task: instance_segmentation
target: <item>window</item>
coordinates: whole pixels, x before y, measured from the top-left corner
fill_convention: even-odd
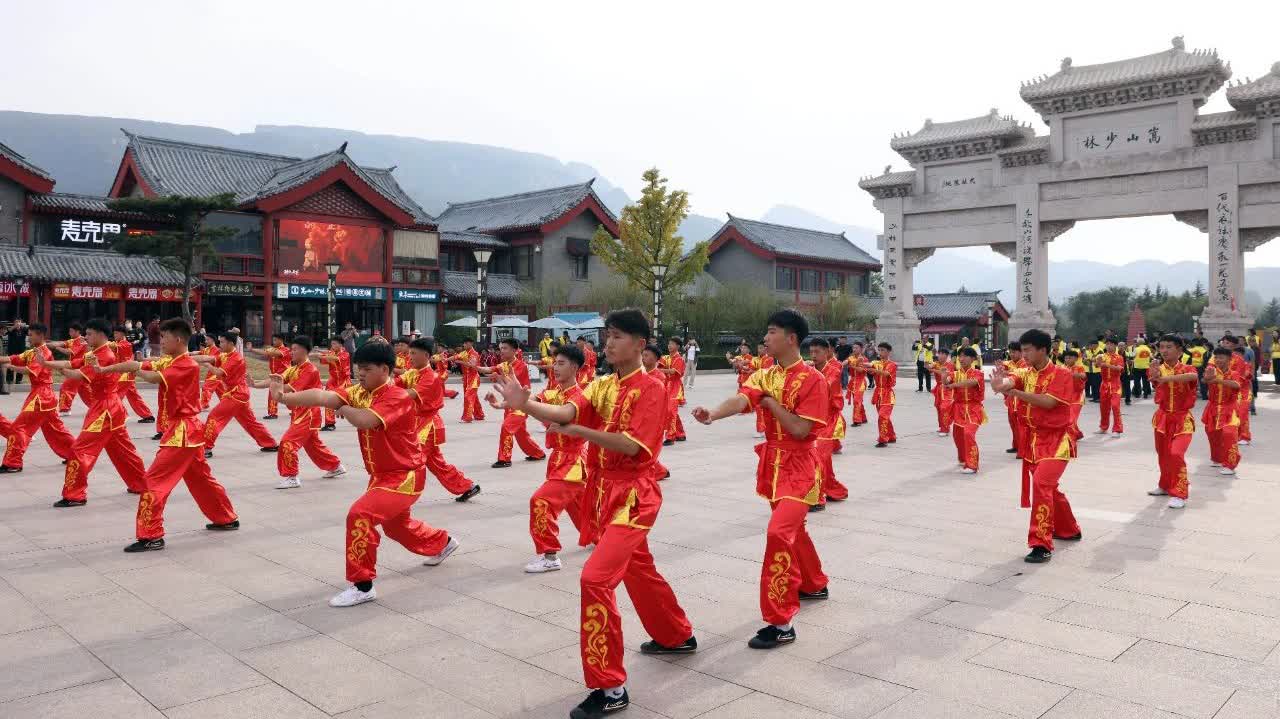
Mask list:
[[[588,279],[589,261],[589,256],[573,256],[573,278],[579,280],[584,280]]]
[[[815,270],[800,270],[800,291],[805,292],[817,292],[819,289],[819,271]]]
[[[780,266],[776,268],[776,290],[796,290],[795,270],[793,268]]]
[[[404,270],[399,268],[393,268],[391,276],[391,281],[394,283],[404,283]]]
[[[533,277],[533,245],[525,245],[512,248],[512,261],[514,273],[517,277],[524,279],[529,279]]]
[[[452,251],[450,250],[441,249],[439,255],[439,265],[442,271],[453,271],[452,260],[454,255]]]
[[[824,289],[830,290],[832,289],[843,290],[845,286],[845,277],[843,273],[837,272],[825,272]]]

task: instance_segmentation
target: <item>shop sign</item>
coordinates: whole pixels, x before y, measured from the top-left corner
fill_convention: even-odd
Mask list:
[[[395,302],[414,302],[435,303],[439,302],[439,291],[434,289],[422,289],[401,288],[392,290],[392,297]]]
[[[335,290],[335,298],[347,300],[384,300],[384,288],[367,287],[337,286]],[[327,285],[293,284],[287,284],[287,299],[327,299],[328,295]]]
[[[122,223],[102,222],[92,220],[70,219],[62,219],[59,225],[60,234],[59,243],[63,244],[92,246],[97,245],[108,245],[125,233],[127,225]]]
[[[17,297],[29,297],[31,287],[29,282],[20,280],[5,280],[0,282],[0,299],[13,299]]]
[[[252,296],[254,292],[254,285],[251,283],[219,281],[209,281],[205,283],[205,294],[209,295],[226,296],[234,296],[243,297]]]
[[[92,284],[54,284],[52,291],[53,298],[59,300],[120,300],[123,294],[121,287]]]
[[[181,289],[172,287],[128,287],[125,294],[125,299],[129,301],[148,301],[171,302],[182,301],[183,293]]]

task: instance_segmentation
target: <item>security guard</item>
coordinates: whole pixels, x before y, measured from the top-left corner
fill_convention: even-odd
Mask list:
[[[932,391],[933,376],[927,367],[932,364],[934,359],[934,342],[929,339],[922,338],[913,343],[912,350],[917,369],[918,393],[927,390]]]
[[[1203,379],[1207,361],[1210,356],[1210,350],[1205,342],[1198,338],[1192,340],[1188,345],[1186,353],[1189,358],[1188,364],[1196,369],[1199,379],[1199,388],[1202,399],[1208,399],[1208,385],[1204,384]]]
[[[1140,336],[1135,342],[1133,365],[1134,371],[1132,395],[1134,399],[1145,399],[1150,398],[1151,388],[1147,372],[1150,367],[1153,354],[1152,350],[1144,336]]]

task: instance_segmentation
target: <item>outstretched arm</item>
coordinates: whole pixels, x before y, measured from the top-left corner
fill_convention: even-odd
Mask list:
[[[716,421],[746,412],[750,406],[749,400],[743,394],[735,394],[713,409],[708,409],[701,406],[695,407],[692,413],[694,419],[705,425],[709,425]]]
[[[99,372],[120,373],[128,373],[141,371],[141,363],[137,361],[125,361],[97,368]]]
[[[495,389],[504,401],[506,408],[516,411],[521,411],[547,424],[565,425],[573,422],[577,415],[577,407],[570,403],[562,405],[550,405],[531,399],[529,390],[521,386],[513,376],[500,376],[495,382]]]

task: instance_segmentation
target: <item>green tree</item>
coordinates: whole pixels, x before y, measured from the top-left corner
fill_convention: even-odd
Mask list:
[[[883,272],[873,272],[870,276],[869,296],[874,297],[884,297],[883,286]]]
[[[1110,287],[1104,290],[1080,293],[1070,298],[1063,309],[1069,321],[1070,333],[1067,338],[1084,342],[1091,341],[1108,329],[1123,333],[1134,301],[1134,292],[1131,288],[1121,287]]]
[[[667,268],[661,282],[663,299],[681,296],[682,290],[693,282],[709,262],[709,241],[698,243],[692,251],[685,255],[683,237],[677,234],[679,226],[689,214],[689,200],[687,191],[667,189],[667,181],[655,167],[642,174],[645,184],[639,202],[624,207],[619,224],[620,237],[615,238],[603,227],[598,227],[591,241],[592,252],[609,268],[626,279],[634,287],[650,293],[657,283],[652,267],[661,266]],[[648,301],[637,306],[644,308],[653,300],[650,296]]]
[[[1206,296],[1205,288],[1201,281],[1197,280],[1192,293],[1193,297],[1198,298],[1202,298]]]
[[[1167,333],[1179,333],[1188,334],[1192,331],[1194,323],[1192,317],[1200,315],[1207,304],[1207,297],[1196,297],[1188,290],[1180,295],[1172,296],[1144,312],[1149,336],[1156,336]]]
[[[1255,321],[1256,326],[1264,328],[1270,328],[1280,325],[1280,298],[1273,298],[1259,311]]]
[[[236,209],[234,193],[223,193],[207,197],[171,196],[150,198],[144,197],[132,197],[109,200],[107,206],[114,210],[138,213],[155,222],[167,225],[176,229],[160,231],[150,235],[127,236],[115,241],[113,250],[126,255],[150,256],[166,267],[182,274],[184,291],[182,305],[183,319],[194,325],[190,300],[196,277],[206,259],[217,255],[216,244],[218,240],[232,236],[235,231],[230,228],[210,228],[203,225],[210,213]]]

